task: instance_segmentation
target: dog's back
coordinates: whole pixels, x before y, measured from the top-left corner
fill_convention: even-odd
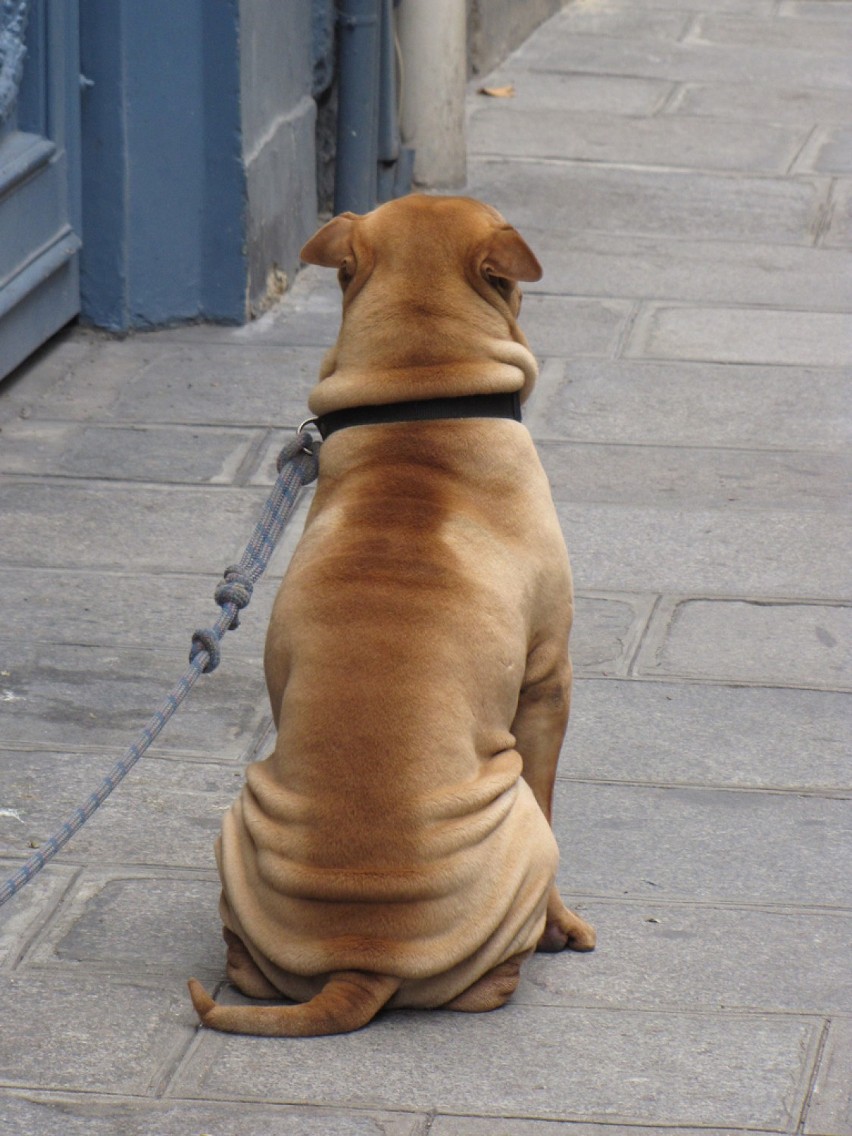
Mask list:
[[[534,946],[542,930],[546,897],[555,871],[555,845],[544,816],[521,777],[522,765],[511,731],[529,651],[540,633],[553,634],[553,593],[562,594],[562,641],[568,632],[570,580],[559,528],[531,487],[531,447],[525,430],[516,424],[475,422],[354,430],[325,444],[326,478],[276,604],[267,644],[267,675],[280,730],[274,755],[253,769],[225,839],[240,841],[241,873],[246,855],[259,861],[250,891],[257,918],[290,930],[277,958],[280,968],[301,970],[370,969],[406,977],[397,1004],[443,1004],[470,984],[466,976]],[[522,454],[524,478],[515,473]],[[447,972],[464,963],[455,979]]]

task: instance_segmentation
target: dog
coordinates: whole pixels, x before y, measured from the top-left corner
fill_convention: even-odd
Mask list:
[[[325,433],[315,494],[304,530],[274,604],[265,649],[265,673],[278,738],[271,756],[249,765],[241,794],[225,817],[216,847],[229,981],[244,994],[276,1005],[222,1005],[191,979],[191,998],[203,1025],[223,1031],[270,1036],[309,1036],[351,1031],[367,1024],[384,1006],[484,1011],[503,1005],[518,985],[521,962],[535,950],[593,950],[595,930],[565,906],[555,886],[558,852],[550,823],[554,777],[570,704],[572,584],[568,557],[543,468],[516,408],[531,392],[538,368],[517,320],[521,299],[518,282],[539,280],[542,268],[526,243],[495,209],[468,198],[414,195],[386,203],[366,215],[340,214],[319,230],[301,251],[304,262],[338,269],[343,311],[339,337],[325,357],[309,405]]]

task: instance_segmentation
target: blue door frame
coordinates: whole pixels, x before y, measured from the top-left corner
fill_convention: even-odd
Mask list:
[[[245,185],[241,148],[239,26],[241,0],[79,0],[81,67],[82,71],[83,207],[82,313],[84,321],[116,331],[201,319],[242,323],[246,312],[246,277],[244,237]]]
[[[19,0],[3,5],[0,30],[0,377],[5,375],[79,312],[79,250],[81,246],[78,0]]]
[[[1,0],[0,5],[0,379],[78,312],[84,321],[116,332],[200,319],[239,323],[257,312],[298,264],[298,250],[315,226],[314,131],[316,108],[311,95],[311,0],[22,0]]]

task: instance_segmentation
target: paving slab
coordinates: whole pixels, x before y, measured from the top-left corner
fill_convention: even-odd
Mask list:
[[[777,0],[714,0],[713,9],[717,11],[729,11],[736,14],[773,15],[777,4]],[[707,10],[707,0],[629,0],[630,7],[639,10],[671,10],[681,12],[699,12]],[[620,0],[620,5],[612,5],[624,7],[626,0]]]
[[[656,597],[648,596],[575,594],[575,612],[570,647],[575,676],[595,674],[611,676],[626,675],[649,619]]]
[[[852,1022],[847,1015],[831,1021],[828,1037],[807,1115],[804,1130],[809,1136],[847,1136],[852,1129],[852,1089],[849,1076],[849,1054],[852,1049]]]
[[[0,480],[0,510],[9,522],[0,557],[8,567],[29,567],[217,574],[241,558],[269,493],[254,487],[209,486],[205,488],[168,485],[36,480]],[[270,573],[280,574],[288,559],[304,513],[301,502],[277,551],[270,562]]]
[[[840,186],[818,206],[813,221],[813,235],[821,242],[820,246],[729,240],[725,234],[716,240],[712,225],[699,217],[694,225],[686,224],[683,235],[632,233],[611,234],[593,229],[597,217],[584,209],[580,215],[566,214],[558,226],[542,230],[542,218],[524,214],[514,200],[504,204],[507,217],[520,228],[529,244],[540,254],[545,276],[539,283],[527,285],[526,292],[544,291],[560,294],[722,304],[769,305],[801,311],[838,310],[852,301],[847,255],[836,250],[849,244],[849,200]]]
[[[0,425],[15,418],[28,416],[34,403],[38,403],[52,388],[59,384],[74,366],[92,358],[93,340],[100,342],[100,337],[95,337],[73,325],[60,331],[24,362],[10,375],[3,380],[0,404]]]
[[[123,342],[105,341],[93,356],[70,365],[52,385],[27,404],[28,417],[78,422],[93,418],[105,422],[222,426],[263,426],[298,425],[306,416],[306,397],[316,380],[321,351],[316,348],[271,344],[248,352],[244,341],[230,339],[225,342],[173,342],[149,335],[132,337]]]
[[[15,1091],[0,1098],[0,1121],[8,1132],[28,1136],[80,1136],[226,1136],[422,1136],[425,1119],[412,1114],[306,1108],[272,1107],[241,1102],[210,1105],[192,1101],[157,1102],[134,1099],[120,1100],[112,1096],[53,1094]]]
[[[651,40],[655,42],[679,42],[693,23],[689,14],[676,10],[676,6],[648,5],[638,10],[629,4],[616,3],[600,4],[583,3],[568,6],[551,28],[558,34],[573,37],[631,38],[640,42]]]
[[[107,573],[44,568],[10,573],[4,587],[8,608],[0,634],[0,640],[35,643],[150,650],[171,655],[173,669],[180,668],[187,657],[193,628],[214,623],[220,612],[213,595],[223,576],[159,574]],[[253,659],[258,666],[263,650],[267,623],[279,582],[271,573],[256,584],[249,607],[241,614],[240,625],[225,636],[221,649],[223,659]],[[0,672],[0,685],[7,686]]]
[[[668,681],[652,682],[581,679],[574,684],[571,717],[559,764],[560,776],[581,779],[727,787],[762,787],[773,789],[852,792],[852,778],[848,758],[852,737],[847,695],[824,691],[721,685]]]
[[[18,956],[33,934],[56,906],[71,885],[76,875],[76,869],[69,865],[52,865],[27,885],[26,895],[13,898],[4,906],[3,920],[0,924],[0,967],[12,966],[17,962]],[[12,859],[0,859],[0,881],[5,881],[20,865]],[[15,816],[4,816],[6,805],[0,805],[0,833],[4,832],[8,823],[17,820]]]
[[[0,975],[0,1017],[4,1023],[0,1038],[0,1086],[69,1089],[124,1094],[149,1092],[164,1076],[192,1038],[191,1009],[179,982],[108,981],[102,976],[31,972]]]
[[[185,979],[196,974],[218,981],[224,975],[225,953],[218,910],[220,887],[214,866],[205,873],[174,870],[170,872],[126,866],[94,867],[84,871],[56,916],[48,924],[26,956],[26,965],[136,977],[168,973]],[[115,853],[120,857],[123,849],[117,846]]]
[[[784,451],[758,452],[728,448],[670,447],[544,442],[538,447],[556,502],[592,502],[658,506],[662,503],[686,507],[717,505],[744,507],[778,507],[792,509],[837,509],[845,512],[852,488],[852,463],[842,455]]]
[[[80,751],[105,748],[118,756],[149,720],[185,669],[188,652],[175,656],[146,651],[6,643],[4,647],[2,747],[68,748]],[[153,746],[179,753],[216,756],[220,760],[238,759],[251,744],[268,717],[263,700],[265,686],[259,659],[252,666],[224,659],[216,672],[201,678]]]
[[[579,590],[662,592],[736,598],[752,597],[849,600],[852,596],[852,579],[843,558],[843,544],[833,511],[735,508],[705,508],[674,505],[638,506],[598,503],[557,502],[557,509],[572,559],[575,584]]]
[[[149,352],[155,349],[152,339],[144,353],[140,350],[134,337],[119,342],[107,335],[74,327],[61,332],[30,360],[26,362],[21,370],[3,382],[3,398],[0,404],[0,424],[19,418],[26,420],[32,417],[66,419],[66,412],[60,408],[60,400],[67,405],[72,402],[74,389],[86,390],[87,409],[80,417],[98,420],[101,407],[110,401],[110,394],[140,371],[148,362]],[[49,409],[54,405],[57,411],[52,414]]]
[[[626,351],[627,356],[760,364],[837,367],[852,366],[852,314],[828,312],[802,312],[762,309],[663,307],[652,306],[640,315],[634,326]]]
[[[674,903],[650,898],[627,903],[568,895],[569,902],[597,927],[601,949],[593,955],[539,955],[527,962],[513,1003],[637,1010],[757,1010],[766,1012],[828,1015],[847,1012],[851,992],[847,955],[851,919],[847,913],[803,908],[792,910]],[[194,974],[214,983],[224,977],[225,956],[217,910],[219,885],[214,872],[206,879],[189,873],[155,874],[150,869],[117,868],[87,870],[57,916],[51,920],[22,960],[28,968],[49,968],[136,977],[169,974],[184,978]]]
[[[780,0],[778,11],[778,16],[798,18],[802,17],[818,19],[824,18],[831,20],[844,19],[848,21],[852,19],[852,12],[848,0]]]
[[[612,301],[560,296],[556,297],[531,293],[525,296],[521,321],[525,334],[537,355],[568,355],[573,358],[592,357],[611,358],[617,351],[634,305],[628,301]]]
[[[740,601],[674,600],[659,606],[635,664],[634,674],[709,680],[841,690],[852,689],[852,663],[848,645],[852,636],[852,608],[844,606],[762,603]]]
[[[26,420],[8,423],[3,427],[0,451],[0,472],[10,474],[175,483],[228,484],[233,482],[253,447],[263,443],[265,433],[200,427],[109,427]]]
[[[574,115],[564,107],[517,107],[513,101],[497,99],[477,111],[469,123],[469,153],[480,155],[500,154],[515,157],[531,157],[719,171],[785,173],[808,138],[809,126],[764,123],[757,142],[751,122],[719,121],[702,118],[675,117],[630,119],[587,112]]]
[[[702,14],[691,27],[686,41],[724,46],[731,45],[750,48],[759,43],[761,52],[767,49],[780,48],[812,53],[820,56],[847,55],[852,54],[852,27],[847,20],[808,19],[800,9],[795,20],[757,20],[741,15]]]
[[[389,1012],[364,1031],[338,1038],[300,1041],[230,1038],[205,1033],[168,1091],[214,1099],[239,1095],[243,1099],[307,1101],[344,1107],[427,1109],[447,1113],[683,1125],[725,1125],[787,1129],[801,1110],[817,1032],[815,1022],[798,1017],[638,1013],[508,1005],[496,1013],[481,1016],[438,1012]]]
[[[783,1014],[847,1014],[852,994],[852,975],[848,966],[848,946],[852,924],[849,913],[800,908],[793,910],[668,903],[651,897],[628,904],[583,898],[573,904],[597,929],[599,949],[588,955],[536,955],[525,964],[514,1002],[526,1005],[576,1006],[657,1011],[754,1011]]]
[[[846,179],[839,179],[832,197],[832,205],[827,226],[822,237],[822,244],[826,249],[837,248],[849,249],[852,245],[852,180]]]
[[[523,232],[539,226],[546,215],[550,229],[602,230],[607,233],[735,242],[811,245],[830,189],[828,181],[816,176],[793,179],[674,170],[659,170],[575,162],[473,157],[468,165],[472,193],[492,203]]]
[[[653,26],[659,27],[658,21],[648,27],[648,34],[631,34],[625,24],[640,21],[640,13],[608,2],[600,18],[609,23],[612,34],[583,34],[580,25],[587,12],[576,12],[571,28],[561,19],[553,20],[535,32],[517,52],[516,60],[536,70],[625,75],[674,81],[709,82],[720,85],[741,83],[745,74],[758,86],[774,87],[788,85],[791,75],[806,73],[810,85],[818,89],[850,89],[852,77],[841,53],[800,50],[795,47],[799,19],[791,20],[783,42],[776,46],[763,46],[760,39],[747,43],[676,40],[676,21],[683,18],[678,11],[670,22],[672,34],[654,37],[650,34]],[[619,20],[626,26],[624,32],[617,34]],[[761,20],[759,25],[764,28],[773,22]],[[648,50],[648,41],[653,40],[653,50]],[[732,19],[739,19],[739,10]]]
[[[809,86],[763,87],[758,88],[744,83],[722,84],[679,84],[678,92],[666,107],[666,112],[752,122],[794,123],[813,127],[817,123],[847,124],[849,95],[847,90],[815,89]]]
[[[305,354],[306,366],[310,357],[315,360],[314,376],[318,371],[324,349],[334,343],[339,329],[341,308],[341,292],[334,272],[317,266],[305,266],[299,272],[286,294],[286,299],[249,324],[241,326],[200,324],[185,324],[155,332],[151,337],[157,344],[182,344],[205,348],[212,344],[221,344],[253,354],[254,346],[310,347],[311,351]]]
[[[781,0],[778,9],[778,15],[785,17],[798,17],[852,20],[852,12],[848,0]]]
[[[69,864],[89,861],[215,870],[213,847],[221,826],[222,815],[237,796],[243,781],[242,766],[199,761],[178,761],[147,755],[132,769],[120,786],[67,845],[63,862]],[[24,858],[47,839],[98,786],[119,755],[82,754],[5,751],[4,792],[24,823],[0,817],[0,853]]]
[[[649,1131],[645,1126],[639,1127],[616,1124],[598,1124],[506,1118],[489,1118],[436,1116],[430,1129],[430,1136],[561,1136],[635,1136],[641,1136]],[[693,1136],[694,1130],[675,1128],[665,1128],[666,1136]],[[732,1130],[702,1129],[702,1136],[734,1136]],[[663,1130],[651,1128],[651,1132]]]
[[[664,901],[674,899],[717,903],[799,905],[848,908],[852,899],[852,880],[838,873],[837,866],[852,857],[852,832],[848,793],[835,796],[703,788],[589,784],[558,779],[554,807],[554,826],[562,853],[559,877],[564,896],[591,895]]]
[[[634,117],[654,114],[667,102],[676,85],[663,80],[634,78],[630,76],[592,76],[570,73],[532,71],[525,68],[517,57],[513,56],[493,72],[489,79],[489,86],[500,87],[511,85],[513,89],[513,106],[519,111],[548,108],[569,113],[587,112],[600,115]],[[470,106],[470,121],[478,124],[481,115],[488,111],[487,96],[481,94]],[[468,144],[477,137],[475,130]]]
[[[848,377],[843,370],[786,367],[782,368],[673,361],[567,361],[549,359],[535,391],[535,406],[526,421],[538,440],[555,439],[612,444],[734,448],[751,452],[759,463],[761,450],[835,451],[852,441],[848,407]]]
[[[852,171],[852,131],[848,127],[822,128],[816,132],[796,162],[796,169],[813,170],[824,173],[841,174],[849,175]]]

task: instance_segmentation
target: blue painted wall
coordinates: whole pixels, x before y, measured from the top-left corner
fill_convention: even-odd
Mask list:
[[[268,262],[292,273],[294,252],[315,221],[310,5],[299,0],[80,0],[81,69],[87,83],[82,96],[83,193],[82,316],[91,323],[118,331],[198,319],[240,323],[246,318],[252,292],[263,291]],[[265,63],[269,42],[283,44],[286,80],[271,87],[276,72]],[[282,134],[282,155],[264,151],[259,142],[268,126],[271,139]],[[286,129],[272,129],[278,119]]]

